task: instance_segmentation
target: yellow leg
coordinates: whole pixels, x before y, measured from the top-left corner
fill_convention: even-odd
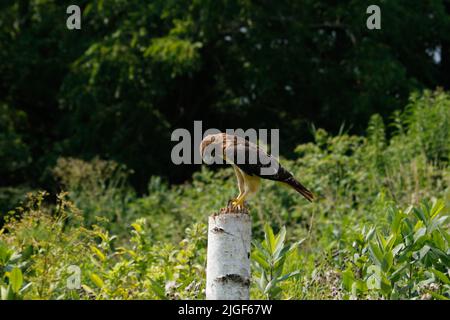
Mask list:
[[[240,194],[238,198],[233,201],[232,202],[232,206],[237,208],[239,209],[244,208],[244,203],[245,199],[248,194],[248,192],[243,192],[245,193]]]
[[[260,178],[255,176],[251,176],[245,175],[242,177],[244,178],[244,182],[243,186],[244,192],[241,192],[241,193],[236,200],[232,201],[232,206],[235,207],[240,208],[244,208],[244,201],[258,190],[260,182]]]
[[[233,169],[234,169],[238,184],[239,194],[236,198],[231,201],[235,201],[238,199],[243,195],[245,186],[244,183],[244,178],[239,168],[234,165],[233,164]]]

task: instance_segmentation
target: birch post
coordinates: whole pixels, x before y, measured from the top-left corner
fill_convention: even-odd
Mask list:
[[[249,300],[250,275],[251,226],[251,216],[247,213],[220,213],[209,217],[208,236],[206,282],[206,300]]]

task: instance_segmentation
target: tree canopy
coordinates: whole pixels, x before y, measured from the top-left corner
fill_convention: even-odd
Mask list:
[[[311,139],[310,124],[336,132],[342,127],[354,133],[362,132],[372,114],[378,113],[385,117],[404,106],[410,93],[414,90],[439,86],[450,89],[450,2],[445,0],[427,1],[348,1],[184,0],[148,0],[70,1],[6,0],[0,6],[0,185],[27,183],[45,183],[48,170],[60,155],[87,158],[98,156],[122,162],[137,173],[133,177],[136,188],[145,189],[150,175],[162,175],[177,183],[187,178],[195,168],[177,167],[170,163],[170,133],[176,128],[192,129],[194,120],[202,120],[205,128],[280,128],[282,141],[281,153],[286,155],[299,143]],[[82,7],[82,30],[68,30],[66,9],[71,3]],[[371,4],[380,5],[382,15],[381,31],[366,28],[367,8]]]

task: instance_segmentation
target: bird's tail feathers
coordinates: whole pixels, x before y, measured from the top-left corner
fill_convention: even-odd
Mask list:
[[[314,199],[314,194],[305,187],[298,181],[293,177],[291,177],[284,181],[284,182],[294,189],[309,201],[312,202]]]

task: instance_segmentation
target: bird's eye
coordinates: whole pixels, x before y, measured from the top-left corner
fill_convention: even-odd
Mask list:
[[[214,142],[215,141],[215,137],[213,137],[215,136],[211,137],[211,142]]]

